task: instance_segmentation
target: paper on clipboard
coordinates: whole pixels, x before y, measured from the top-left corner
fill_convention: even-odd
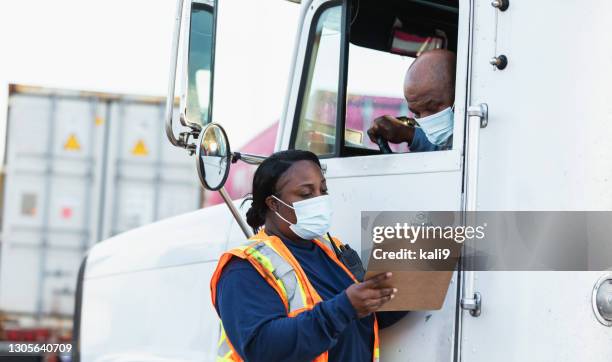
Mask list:
[[[461,249],[461,245],[452,240],[445,239],[427,240],[418,240],[413,243],[404,240],[387,242],[372,249],[369,260],[365,279],[384,272],[392,272],[392,276],[386,283],[388,287],[393,287],[398,289],[394,298],[381,307],[378,311],[404,311],[437,310],[442,308]],[[393,252],[404,251],[405,254],[410,253],[416,257],[412,260],[381,260],[373,257],[375,252],[380,256],[384,251]],[[438,257],[441,249],[449,249],[450,253],[449,257],[442,262],[438,258],[433,261],[427,257]]]
[[[443,305],[453,272],[451,271],[394,271],[392,276],[388,281],[388,286],[399,289],[394,298],[382,306],[378,311],[406,311],[437,310],[441,309]],[[365,278],[367,279],[383,271],[367,271]]]

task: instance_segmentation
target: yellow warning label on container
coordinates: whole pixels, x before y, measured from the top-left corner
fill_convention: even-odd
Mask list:
[[[104,119],[102,117],[98,116],[96,116],[95,120],[95,124],[96,126],[100,126],[104,124]]]
[[[142,140],[138,140],[132,150],[132,154],[136,156],[147,156],[149,152],[143,140],[141,139]]]
[[[80,144],[75,134],[70,134],[70,135],[64,145],[64,149],[70,151],[79,151],[81,148]]]

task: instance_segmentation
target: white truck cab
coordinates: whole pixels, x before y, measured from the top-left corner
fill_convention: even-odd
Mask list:
[[[446,211],[612,210],[612,147],[612,111],[608,88],[612,81],[612,47],[608,39],[608,18],[612,5],[609,1],[498,0],[303,0],[284,110],[279,126],[275,150],[306,149],[318,154],[326,169],[326,178],[334,206],[333,233],[359,251],[361,211],[401,210]],[[223,34],[215,33],[216,24],[224,21],[223,2],[231,0],[179,0],[166,128],[171,142],[196,156],[194,168],[208,189],[221,191],[230,207],[219,205],[169,219],[115,236],[94,246],[81,266],[75,315],[75,361],[214,361],[219,331],[218,318],[210,300],[209,281],[221,252],[244,241],[249,231],[242,218],[248,206],[228,199],[223,187],[231,162],[238,159],[257,164],[259,157],[231,152],[222,128],[210,122],[225,122],[214,118],[215,84],[214,43],[223,41]],[[381,361],[609,361],[612,355],[612,295],[607,305],[595,305],[592,291],[597,282],[612,283],[610,271],[552,272],[469,271],[460,269],[454,274],[441,311],[414,312],[381,333]],[[450,151],[408,152],[400,146],[385,154],[365,133],[376,115],[407,115],[401,87],[403,75],[414,58],[427,49],[444,48],[457,53],[453,142]],[[171,114],[176,78],[180,79],[181,115]]]

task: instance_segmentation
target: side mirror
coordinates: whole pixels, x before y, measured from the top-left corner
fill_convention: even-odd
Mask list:
[[[200,133],[196,147],[196,164],[199,177],[202,184],[207,190],[216,191],[223,187],[227,179],[229,173],[232,157],[228,140],[225,132],[223,128],[217,124],[211,123],[204,128]]]
[[[165,115],[166,134],[170,142],[175,146],[185,148],[192,152],[196,146],[189,142],[191,137],[196,137],[199,131],[210,122],[212,110],[213,67],[214,59],[215,19],[215,0],[177,0],[177,6],[171,56],[170,69]],[[174,132],[174,109],[176,78],[180,79],[180,108],[179,117],[181,125],[188,128],[177,137]]]
[[[239,212],[234,205],[231,198],[227,193],[223,187],[228,177],[231,163],[235,163],[239,160],[250,164],[257,165],[264,161],[266,157],[235,152],[231,153],[229,142],[225,130],[218,124],[214,123],[210,123],[201,130],[195,147],[196,159],[196,165],[200,181],[204,188],[213,191],[218,191],[243,232],[247,238],[253,235],[250,228],[242,218]]]
[[[252,165],[260,165],[267,157],[257,155],[235,152],[232,153],[226,133],[222,126],[216,123],[210,123],[200,132],[195,149],[196,157],[196,165],[199,177],[203,187],[211,191],[221,191],[228,177],[231,163],[235,163],[239,160]]]

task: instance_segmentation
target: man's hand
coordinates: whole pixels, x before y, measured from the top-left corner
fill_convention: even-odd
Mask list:
[[[346,293],[359,318],[362,318],[378,310],[383,305],[392,299],[397,291],[397,288],[388,288],[384,286],[384,282],[388,280],[392,274],[389,272],[379,274],[361,283],[351,285],[351,286],[346,289]]]
[[[414,128],[408,126],[392,116],[385,115],[381,117],[376,118],[367,132],[371,141],[376,143],[376,140],[379,136],[391,143],[398,143],[407,142],[410,144],[412,140],[414,132]]]

